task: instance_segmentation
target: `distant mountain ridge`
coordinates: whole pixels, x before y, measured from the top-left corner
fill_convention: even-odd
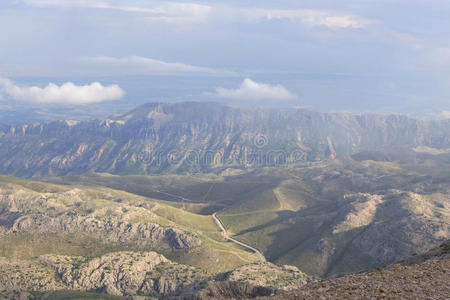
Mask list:
[[[41,176],[54,176],[92,172],[107,172],[115,174],[147,174],[203,172],[220,171],[229,168],[247,168],[318,161],[350,155],[360,151],[397,147],[411,148],[421,146],[442,149],[450,148],[450,120],[430,121],[412,119],[404,116],[392,115],[387,116],[371,114],[359,115],[313,112],[302,109],[284,109],[240,108],[214,103],[185,102],[169,104],[152,103],[141,106],[122,116],[90,121],[61,121],[14,126],[0,125],[0,173],[24,177]]]

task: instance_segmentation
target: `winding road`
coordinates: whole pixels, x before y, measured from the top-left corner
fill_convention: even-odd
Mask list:
[[[212,216],[214,220],[221,230],[225,239],[235,243],[254,252],[258,255],[261,262],[266,262],[266,259],[262,253],[257,249],[249,245],[235,239],[229,236],[227,231],[224,226],[222,222],[217,216],[218,211],[212,214]]]
[[[199,203],[203,203],[193,200],[177,195],[165,192],[158,190],[154,190],[154,192],[169,196],[178,199],[182,201],[180,202],[184,202]]]
[[[266,259],[262,253],[257,249],[249,245],[235,239],[229,236],[227,231],[221,220],[217,217],[217,213],[218,213],[226,208],[225,206],[225,208],[212,214],[212,218],[213,218],[215,222],[221,230],[225,239],[230,241],[243,247],[250,250],[258,255],[260,262],[266,262]],[[183,202],[200,203],[204,203],[201,201],[197,201],[186,198],[182,196],[169,193],[158,190],[154,190],[155,192],[169,196],[180,200]],[[209,193],[211,189],[212,188],[207,192]]]

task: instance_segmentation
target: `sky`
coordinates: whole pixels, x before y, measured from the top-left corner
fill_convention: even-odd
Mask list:
[[[245,106],[300,107],[318,111],[362,113],[369,112],[404,114],[420,118],[450,118],[450,0],[417,1],[413,0],[340,0],[219,1],[85,0],[1,0],[0,8],[0,123],[22,123],[63,119],[88,119],[123,113],[146,102],[213,101]]]

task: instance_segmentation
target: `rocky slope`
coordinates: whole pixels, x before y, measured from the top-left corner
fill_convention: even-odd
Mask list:
[[[124,205],[112,205],[101,198],[101,193],[97,193],[97,202],[92,201],[92,196],[89,192],[78,189],[72,189],[55,193],[41,193],[24,189],[16,185],[8,183],[0,186],[0,235],[5,236],[23,234],[39,235],[56,234],[62,236],[72,235],[76,234],[85,236],[94,237],[104,242],[120,244],[133,244],[137,247],[188,249],[198,246],[202,243],[193,233],[172,227],[163,227],[156,223],[151,223],[152,219],[156,220],[156,216],[152,211],[155,205],[147,204],[147,208]],[[139,217],[146,219],[150,222],[140,223],[132,222]]]
[[[450,148],[450,120],[438,121],[426,121],[410,119],[404,116],[358,115],[317,113],[299,109],[254,109],[232,107],[211,103],[194,103],[160,104],[155,103],[142,106],[123,116],[85,122],[62,121],[50,123],[0,127],[0,173],[26,177],[74,174],[91,171],[121,174],[152,174],[166,172],[207,172],[221,170],[227,167],[248,168],[322,160],[351,154],[363,150],[371,150],[397,146],[409,147],[426,146],[441,149]]]
[[[224,280],[230,281],[243,282],[255,286],[260,286],[276,288],[276,289],[289,290],[305,284],[314,280],[314,279],[302,272],[297,267],[288,265],[280,266],[265,262],[267,263],[261,263],[242,266],[224,275]]]
[[[119,252],[92,259],[63,256],[41,256],[39,263],[19,261],[0,260],[0,296],[6,299],[52,299],[53,294],[58,299],[69,297],[104,299],[152,299],[151,295],[168,299],[198,299],[245,299],[250,298],[269,299],[444,299],[450,297],[450,289],[448,285],[450,262],[450,242],[446,241],[439,247],[421,255],[417,255],[393,265],[386,266],[373,271],[350,274],[333,279],[305,284],[301,283],[294,289],[286,290],[263,286],[253,285],[247,282],[226,280],[215,281],[200,270],[194,268],[176,264],[153,252]],[[100,294],[70,294],[69,289],[87,289]],[[35,290],[37,286],[41,293],[30,293],[25,291]],[[123,297],[110,298],[101,292]],[[148,295],[140,297],[122,296],[134,294]],[[62,292],[48,292],[59,290]]]
[[[36,291],[45,292],[59,290],[63,291],[72,290],[93,291],[99,293],[121,296],[128,295],[145,295],[150,296],[167,294],[192,283],[210,278],[205,272],[197,268],[175,263],[154,252],[128,252],[111,253],[95,258],[90,258],[74,256],[48,255],[40,256],[38,261],[15,260],[11,261],[3,259],[0,260],[0,295],[10,295],[15,293]]]
[[[285,293],[281,293],[275,297],[270,297],[270,299],[336,299],[340,298],[349,299],[435,299],[447,299],[450,295],[449,277],[450,261],[450,242],[448,241],[440,246],[440,248],[433,250],[429,253],[422,256],[417,260],[410,260],[408,264],[404,262],[379,269],[376,271],[357,274],[353,274],[327,281],[306,285],[298,290]]]
[[[380,268],[374,271],[348,275],[333,279],[304,285],[294,290],[287,291],[266,289],[235,282],[215,282],[204,285],[195,289],[191,286],[185,288],[172,295],[169,299],[211,299],[211,297],[218,299],[254,298],[263,299],[447,299],[450,295],[450,288],[448,284],[450,261],[450,242],[448,241],[438,248],[432,250],[426,254],[412,260]]]
[[[116,243],[129,243],[133,242],[140,246],[148,245],[154,247],[169,247],[179,249],[188,249],[199,245],[200,241],[192,234],[179,229],[170,227],[164,228],[157,224],[148,223],[142,224],[134,224],[126,222],[109,220],[105,221],[97,219],[91,216],[79,216],[72,212],[67,212],[54,217],[47,216],[43,214],[34,214],[22,216],[12,221],[11,228],[3,227],[4,234],[22,233],[39,234],[47,234],[51,233],[64,234],[74,234],[78,233],[100,238],[107,242]]]
[[[175,291],[182,286],[190,284],[196,281],[208,278],[207,273],[196,268],[174,263],[168,260],[163,256],[153,252],[116,252],[107,254],[98,258],[88,259],[84,257],[74,257],[47,255],[40,258],[43,263],[55,271],[57,278],[60,279],[67,289],[80,290],[84,290],[102,292],[114,295],[142,295],[165,294]]]
[[[193,297],[203,291],[206,297],[220,296],[234,298],[250,297],[270,295],[279,289],[286,290],[294,289],[310,281],[306,275],[294,267],[288,266],[280,267],[270,264],[258,264],[242,267],[229,273],[221,275],[220,280],[213,280],[213,276],[198,268],[175,263],[154,252],[138,252],[124,251],[109,253],[100,257],[90,258],[77,256],[49,255],[40,256],[37,261],[33,260],[14,260],[0,259],[0,297],[15,299],[32,297],[32,294],[50,294],[55,291],[67,292],[72,291],[85,291],[118,296],[131,296],[160,297],[166,295],[168,299],[182,294],[184,298]],[[46,299],[42,295],[37,299]]]

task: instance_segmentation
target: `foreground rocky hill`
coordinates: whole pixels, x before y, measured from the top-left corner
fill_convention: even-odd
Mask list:
[[[288,291],[278,290],[273,290],[240,284],[235,282],[213,282],[195,291],[191,286],[171,295],[170,299],[211,299],[211,297],[218,299],[252,298],[267,299],[397,299],[447,299],[450,295],[449,276],[450,260],[450,241],[446,241],[438,248],[427,253],[396,264],[383,267],[373,271],[347,275],[333,279],[304,285],[296,289]]]
[[[303,282],[287,290],[253,284],[241,279],[234,281],[224,278],[220,280],[213,280],[205,273],[195,268],[176,264],[153,252],[119,252],[92,259],[63,256],[42,256],[38,263],[0,259],[0,297],[7,299],[101,299],[155,299],[151,296],[166,299],[243,299],[249,298],[270,299],[368,299],[374,298],[399,299],[447,299],[450,295],[450,289],[448,285],[450,261],[450,241],[446,241],[437,248],[394,264],[371,271],[348,275],[324,281],[307,283]],[[73,291],[69,289],[89,289],[91,293]],[[134,294],[147,295],[139,297],[125,296]],[[267,266],[263,266],[258,272],[265,271]],[[26,292],[38,288],[40,292]],[[55,277],[51,272],[57,272]]]
[[[0,173],[26,177],[77,174],[93,171],[120,174],[142,174],[204,172],[219,171],[228,167],[243,168],[282,165],[321,160],[349,155],[362,150],[373,150],[397,146],[410,147],[426,146],[438,149],[450,148],[450,120],[436,121],[415,120],[403,116],[361,115],[316,113],[300,109],[275,109],[239,108],[211,103],[191,103],[161,104],[155,103],[142,106],[125,115],[87,122],[62,121],[50,123],[0,127]]]
[[[279,290],[289,290],[297,288],[312,280],[293,266],[278,267],[271,264],[255,264],[224,274],[217,280],[210,274],[198,268],[175,263],[154,252],[141,252],[121,251],[107,254],[99,257],[91,258],[75,256],[49,255],[40,256],[37,260],[9,260],[0,258],[0,299],[45,299],[53,294],[65,294],[67,298],[75,291],[88,291],[96,294],[100,297],[107,295],[118,296],[119,300],[126,296],[141,296],[145,299],[165,297],[170,298],[182,295],[186,298],[192,297],[199,292],[213,288],[216,292],[208,292],[208,297],[212,297],[213,293],[223,297],[228,296],[236,298],[270,295]]]
[[[297,290],[285,293],[281,293],[275,297],[271,297],[268,299],[336,299],[340,298],[349,299],[372,299],[376,298],[395,299],[447,299],[450,295],[450,287],[448,283],[450,278],[450,240],[439,247],[420,257],[395,264],[371,272],[349,275],[331,280],[304,286]]]
[[[156,249],[170,248],[177,249],[190,249],[200,245],[201,241],[195,234],[175,227],[163,227],[156,222],[157,216],[152,210],[157,208],[157,204],[142,202],[140,206],[136,207],[132,205],[116,204],[114,200],[118,201],[122,200],[106,193],[102,195],[101,191],[77,189],[69,189],[56,192],[39,192],[27,189],[22,186],[7,181],[0,183],[0,233],[3,238],[11,236],[26,235],[46,236],[44,235],[75,236],[95,238],[105,243],[120,244],[132,244],[140,248],[150,247]],[[140,217],[148,222],[139,222]],[[154,224],[150,221],[154,219]]]
[[[1,271],[0,280],[0,290],[4,295],[25,292],[41,292],[75,290],[93,291],[117,296],[130,295],[159,295],[173,292],[182,286],[209,277],[205,272],[193,267],[177,264],[154,252],[115,252],[95,258],[90,258],[75,256],[48,255],[40,256],[37,261],[11,260],[0,259],[0,266]]]

